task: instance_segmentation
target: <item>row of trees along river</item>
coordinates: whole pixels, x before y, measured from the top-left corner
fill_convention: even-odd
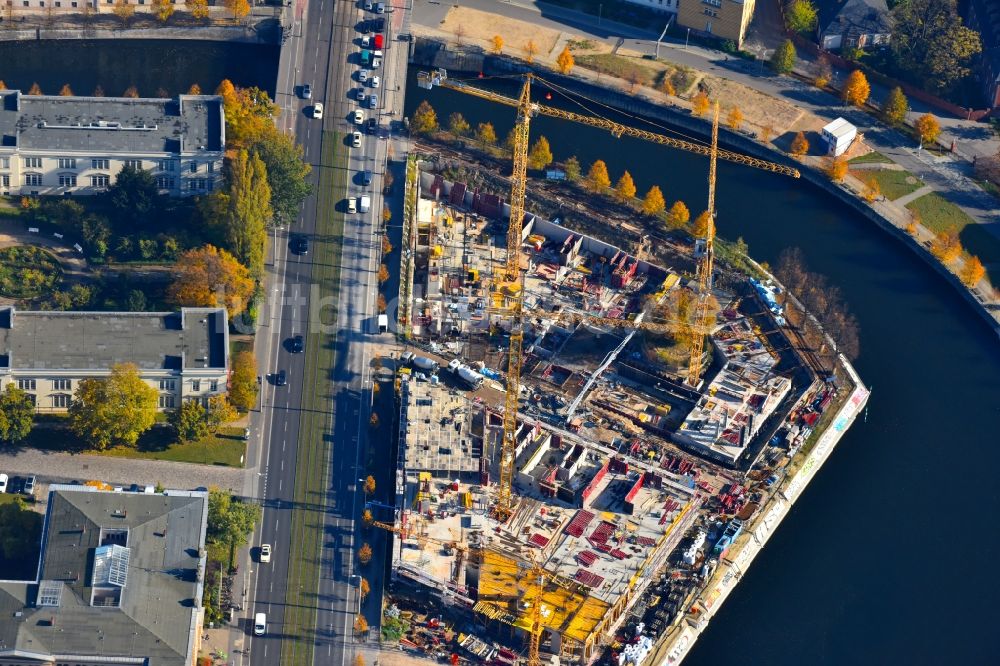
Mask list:
[[[858,371],[873,390],[867,420],[857,422],[758,558],[689,657],[690,665],[732,663],[786,665],[928,663],[989,663],[995,658],[989,641],[1000,585],[996,576],[966,577],[971,564],[991,561],[1000,551],[1000,535],[982,520],[998,508],[995,471],[1000,461],[993,420],[1000,414],[1000,353],[995,336],[941,278],[908,250],[820,190],[805,183],[727,163],[718,164],[718,230],[724,238],[744,237],[754,258],[778,266],[782,252],[793,247],[805,270],[825,277],[856,316],[859,328]],[[683,200],[692,212],[703,210],[707,197],[707,161],[698,156],[548,118],[532,120],[532,141],[546,135],[557,163],[575,155],[586,171],[595,160],[605,160],[613,183],[628,169],[640,195],[656,184],[667,202]],[[502,142],[514,123],[514,110],[444,89],[428,91],[415,87],[412,71],[405,112],[410,116],[423,99],[432,104],[443,123],[456,110],[475,128],[481,122],[491,122]]]

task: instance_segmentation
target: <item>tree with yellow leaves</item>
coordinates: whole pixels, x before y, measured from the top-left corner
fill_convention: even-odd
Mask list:
[[[727,117],[727,125],[734,130],[739,130],[743,121],[743,115],[739,108],[734,106],[730,111]]]
[[[709,221],[709,211],[704,211],[691,223],[691,234],[697,238],[702,238],[708,235]]]
[[[135,5],[130,4],[129,0],[116,0],[113,8],[113,12],[120,20],[123,26],[127,26],[129,24],[135,13]]]
[[[210,245],[206,245],[200,248],[191,249],[181,254],[176,265],[177,271],[176,277],[167,290],[167,300],[175,305],[191,307],[209,307],[223,303],[230,318],[242,312],[254,290],[254,283],[247,268],[240,264],[235,257],[224,250]]]
[[[915,122],[914,126],[919,139],[921,149],[924,144],[935,142],[939,135],[941,129],[936,117],[929,113],[920,116]]]
[[[591,166],[587,176],[587,188],[594,192],[604,192],[610,187],[611,183],[608,171],[607,166],[603,160],[596,160]]]
[[[26,95],[44,95],[38,83],[34,82]]]
[[[526,55],[526,60],[528,63],[532,63],[535,55],[536,55],[538,50],[536,45],[533,40],[528,40],[525,44],[523,49]]]
[[[358,552],[358,556],[359,560],[362,565],[367,565],[371,561],[373,554],[371,546],[367,543],[364,543],[361,547]]]
[[[67,83],[60,89],[59,96],[73,96],[74,94],[69,84]]]
[[[369,626],[364,616],[359,613],[356,616],[354,623],[354,630],[356,634],[363,634],[369,630]]]
[[[647,215],[653,216],[658,215],[664,211],[666,207],[666,203],[660,188],[656,185],[652,185],[643,199],[642,206],[642,212]]]
[[[572,70],[575,64],[575,60],[567,45],[564,48],[555,61],[560,72],[565,75],[569,74]]]
[[[527,156],[527,166],[531,169],[542,169],[551,164],[554,158],[548,141],[546,137],[540,136],[538,140],[532,145]]]
[[[691,98],[692,108],[692,114],[698,117],[703,116],[708,110],[710,105],[710,101],[707,94],[703,91],[699,91]]]
[[[504,44],[504,40],[502,36],[498,35],[494,35],[491,40],[494,54],[501,55]]]
[[[154,425],[157,407],[157,391],[140,377],[138,366],[127,363],[114,365],[109,376],[105,378],[93,378],[80,381],[70,408],[70,426],[76,435],[99,450],[121,445],[134,446],[140,435]]]
[[[244,19],[250,12],[250,6],[248,0],[223,0],[223,3],[227,10],[229,10],[233,17],[234,22],[238,23]]]
[[[371,495],[375,493],[376,487],[376,481],[372,475],[368,475],[364,481],[363,490],[366,495]]]
[[[880,185],[877,179],[873,175],[865,182],[865,186],[862,193],[863,198],[869,203],[872,203],[878,199],[881,195]]]
[[[960,272],[960,278],[965,285],[970,288],[975,286],[985,277],[986,271],[980,259],[976,256],[970,256],[965,262],[963,267]]]
[[[933,255],[939,259],[942,263],[948,263],[954,260],[960,256],[962,248],[957,233],[953,230],[938,233],[930,248]]]
[[[793,139],[791,146],[791,153],[792,155],[801,157],[808,153],[810,145],[803,132],[799,131]]]
[[[360,595],[363,601],[370,593],[370,585],[365,577],[361,577],[359,588]]]
[[[690,212],[686,205],[681,201],[677,200],[671,207],[667,215],[667,221],[672,227],[679,228],[687,224],[690,218]]]
[[[837,182],[842,182],[848,171],[848,165],[846,160],[842,157],[834,157],[830,158],[827,158],[824,168],[825,173],[829,176],[832,181]]]
[[[619,201],[626,202],[630,200],[635,196],[637,189],[630,173],[626,170],[620,178],[615,187],[615,192]]]
[[[187,0],[186,6],[191,12],[193,17],[197,19],[204,20],[209,17],[209,9],[208,0]]]
[[[136,86],[132,85],[123,92],[123,97],[128,98],[139,98],[139,93]]]
[[[169,0],[152,0],[151,5],[152,12],[161,23],[165,23],[170,18],[174,12],[174,4]]]
[[[233,406],[245,413],[255,406],[258,391],[256,358],[252,352],[242,351],[234,355],[232,361],[232,371],[230,377],[229,398]]]
[[[0,91],[5,90],[7,90],[7,87],[4,81],[2,80],[0,80]]]
[[[854,70],[849,74],[841,91],[841,98],[847,104],[859,107],[863,106],[867,100],[870,94],[870,86],[864,73],[859,70]]]
[[[669,96],[676,96],[676,92],[675,87],[670,77],[666,75],[664,75],[660,83],[659,89],[663,93]]]

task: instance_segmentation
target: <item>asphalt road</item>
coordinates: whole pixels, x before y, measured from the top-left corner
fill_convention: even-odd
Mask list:
[[[262,436],[256,453],[260,475],[256,496],[263,498],[264,512],[254,544],[271,543],[273,551],[271,564],[257,564],[257,547],[252,550],[254,558],[245,577],[248,597],[244,610],[247,621],[244,657],[253,665],[280,664],[289,555],[296,546],[290,543],[291,514],[306,355],[289,353],[288,340],[303,333],[306,345],[336,343],[335,366],[329,374],[333,404],[330,425],[333,445],[327,453],[329,482],[325,503],[321,578],[316,583],[317,614],[314,661],[318,664],[344,664],[354,656],[353,622],[359,606],[356,572],[354,526],[365,505],[358,481],[363,472],[371,385],[368,341],[376,341],[374,316],[380,249],[378,222],[382,209],[381,190],[387,143],[384,139],[389,115],[402,113],[402,91],[394,89],[405,82],[405,49],[389,44],[383,69],[383,83],[377,90],[365,85],[367,94],[378,94],[379,109],[364,108],[366,119],[374,113],[384,117],[382,138],[362,132],[362,147],[349,149],[349,191],[335,194],[339,211],[347,203],[341,199],[366,194],[373,199],[368,213],[348,215],[343,234],[343,254],[336,331],[306,325],[310,309],[312,254],[298,255],[288,250],[291,234],[314,235],[317,229],[317,196],[309,196],[293,229],[277,231],[268,281],[269,299],[258,334],[258,362],[264,378],[261,411],[253,426]],[[321,166],[324,131],[349,137],[356,128],[351,117],[360,105],[356,98],[359,40],[355,27],[366,12],[350,1],[314,0],[306,11],[303,0],[286,12],[285,24],[291,23],[281,59],[275,99],[283,111],[278,126],[295,134],[313,171],[314,185]],[[257,611],[267,613],[268,630],[264,637],[253,636],[249,621]],[[389,12],[389,38],[398,33],[405,12]],[[312,85],[313,101],[301,100],[298,93],[303,82]],[[289,384],[276,387],[270,377],[285,369]],[[324,102],[324,119],[312,118],[312,105],[318,101]],[[367,169],[374,171],[372,184],[363,186],[360,174]],[[381,580],[370,580],[373,599],[381,596]]]

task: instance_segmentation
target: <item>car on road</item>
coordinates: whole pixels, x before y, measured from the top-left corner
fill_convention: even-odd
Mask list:
[[[366,11],[372,11],[374,7],[374,3],[373,0],[364,0],[363,6]]]
[[[308,238],[304,236],[296,236],[292,242],[292,250],[295,254],[302,255],[308,254],[309,247]]]
[[[275,376],[275,386],[285,386],[287,383],[287,374],[285,370],[280,370]]]
[[[353,116],[353,120],[355,124],[362,125],[365,119],[365,113],[359,109],[354,112]]]
[[[270,544],[262,544],[260,550],[260,563],[270,563],[271,559],[271,548]]]
[[[380,77],[378,76],[374,76],[371,78],[371,82],[370,84],[372,88],[379,88],[380,84]]]
[[[308,100],[312,98],[312,89],[310,84],[307,83],[302,85],[301,90],[301,98]]]
[[[372,61],[372,69],[376,69],[380,68],[382,61],[382,59],[378,57],[374,57]]]
[[[367,71],[363,69],[358,71],[358,81],[363,84],[367,81],[368,77]]]
[[[378,129],[378,121],[374,118],[369,118],[366,129],[368,133],[373,135],[377,133]]]
[[[347,212],[350,214],[354,214],[357,212],[356,201],[355,197],[350,197],[346,200],[347,202]]]
[[[363,87],[356,90],[355,95],[358,102],[364,102],[366,98],[366,92]]]
[[[355,148],[360,148],[362,145],[362,136],[361,132],[356,131],[352,133],[352,146]]]
[[[384,48],[384,37],[381,33],[377,33],[379,34],[374,35],[373,39],[374,49],[380,49]]]
[[[368,96],[368,104],[369,108],[373,109],[377,108],[378,99],[376,94],[372,94]]]
[[[293,353],[302,353],[304,350],[304,337],[300,334],[293,337],[290,343],[290,351]]]
[[[357,31],[363,33],[361,34],[366,34],[372,32],[372,27],[371,23],[367,20],[361,20],[356,26]]]
[[[369,49],[371,42],[371,38],[366,35],[361,37],[360,44],[363,49]]]
[[[373,179],[373,174],[371,170],[364,170],[361,177],[363,185],[367,186],[371,184]]]
[[[385,3],[381,2],[379,2],[375,4],[375,12],[378,14],[384,14],[386,10]]]
[[[322,119],[323,115],[323,110],[324,108],[322,102],[317,102],[313,105],[312,116],[315,119]]]
[[[263,636],[266,631],[266,613],[256,613],[254,621],[253,630],[254,634],[258,636]]]

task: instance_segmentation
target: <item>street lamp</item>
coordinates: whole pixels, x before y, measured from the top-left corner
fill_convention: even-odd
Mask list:
[[[687,29],[685,41],[685,50],[689,49],[688,48],[688,42],[690,34],[690,27],[687,28]]]

